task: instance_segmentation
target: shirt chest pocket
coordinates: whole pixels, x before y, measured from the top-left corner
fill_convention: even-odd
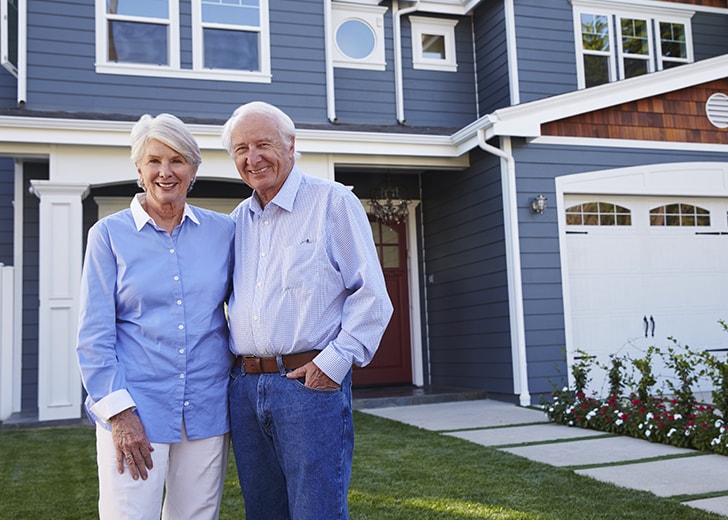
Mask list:
[[[290,246],[284,249],[281,268],[282,286],[284,290],[299,289],[307,286],[311,287],[315,284],[323,265],[325,265],[326,259],[325,253],[318,247],[316,242],[306,238],[306,241],[294,246]]]

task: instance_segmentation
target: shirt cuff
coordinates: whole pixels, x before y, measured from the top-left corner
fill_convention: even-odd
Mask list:
[[[320,369],[331,379],[335,382],[340,385],[343,380],[351,368],[351,364],[340,358],[335,352],[333,348],[325,348],[313,359],[315,365]]]
[[[109,422],[110,418],[125,410],[136,406],[134,400],[126,389],[122,389],[110,393],[99,401],[93,404],[90,408],[91,413],[99,420],[105,423]]]

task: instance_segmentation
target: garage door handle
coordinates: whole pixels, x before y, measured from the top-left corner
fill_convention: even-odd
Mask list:
[[[649,324],[646,315],[643,317],[645,331],[644,333],[645,337],[648,337]]]
[[[651,336],[654,337],[655,327],[655,321],[653,317],[651,316],[650,315],[651,331]]]

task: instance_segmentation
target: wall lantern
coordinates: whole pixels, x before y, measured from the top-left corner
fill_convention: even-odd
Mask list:
[[[403,188],[398,186],[388,179],[378,186],[374,192],[374,196],[370,201],[370,206],[372,214],[381,222],[388,225],[401,223],[404,220],[408,212],[408,206],[409,202]]]
[[[534,198],[531,202],[531,208],[533,212],[538,214],[543,215],[547,207],[546,203],[547,199],[543,194],[539,194],[538,196]]]

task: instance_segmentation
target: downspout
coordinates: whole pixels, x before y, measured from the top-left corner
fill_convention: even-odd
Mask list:
[[[501,178],[503,195],[505,239],[506,247],[507,272],[511,337],[511,343],[513,347],[514,378],[518,385],[520,406],[531,406],[531,399],[528,384],[528,376],[525,335],[519,238],[515,174],[515,162],[510,150],[511,146],[510,137],[503,138],[502,146],[506,151],[488,144],[485,139],[484,129],[480,128],[477,133],[479,147],[486,152],[501,158]]]
[[[27,99],[27,0],[18,0],[18,50],[17,85],[17,105],[22,108],[25,104]]]
[[[393,26],[394,48],[395,89],[396,115],[399,124],[405,125],[406,121],[404,113],[403,84],[402,72],[401,27],[401,17],[417,10],[421,0],[417,0],[413,6],[400,10],[398,0],[393,0],[392,7],[394,15]]]
[[[515,105],[520,104],[519,83],[515,20],[515,12],[513,0],[504,0],[504,4],[507,50],[507,55],[509,78],[510,105]]]
[[[328,118],[331,123],[337,123],[339,118],[336,116],[335,99],[334,68],[333,63],[333,54],[332,49],[333,41],[335,37],[332,31],[332,0],[324,0],[324,28],[326,37],[325,40],[325,62],[326,84],[327,114]]]

